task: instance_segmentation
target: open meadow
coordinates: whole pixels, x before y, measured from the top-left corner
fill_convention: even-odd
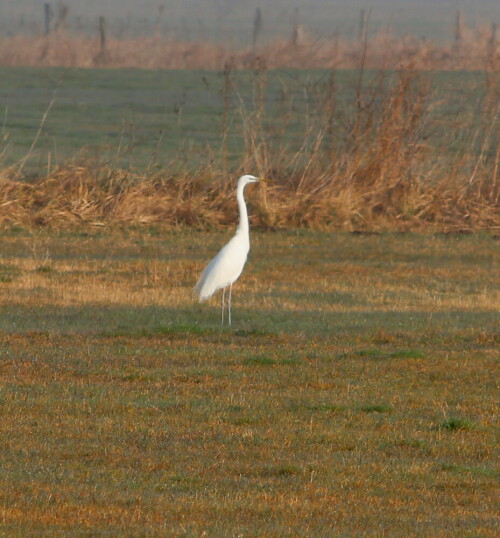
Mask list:
[[[204,263],[228,237],[224,231],[89,228],[65,231],[6,229],[0,239],[0,378],[0,534],[7,536],[498,536],[497,401],[500,285],[497,235],[489,234],[362,234],[307,231],[253,231],[249,263],[234,289],[233,328],[220,327],[218,300],[198,305],[190,292]],[[249,206],[257,194],[248,188]]]
[[[449,158],[445,164],[452,164],[455,153],[468,155],[481,149],[486,134],[493,137],[493,150],[487,145],[482,151],[494,152],[497,140],[499,74],[479,71],[432,72],[343,69],[268,69],[256,62],[254,69],[209,71],[205,70],[80,69],[60,67],[0,67],[0,115],[1,119],[0,166],[4,169],[23,162],[23,172],[47,174],[72,162],[102,164],[149,173],[193,170],[201,166],[222,168],[220,161],[224,157],[233,171],[256,145],[264,161],[271,159],[270,153],[276,154],[270,162],[255,162],[259,166],[269,166],[284,176],[293,172],[297,153],[310,154],[315,144],[318,158],[323,160],[328,153],[353,150],[345,145],[363,144],[375,150],[376,137],[389,134],[378,130],[399,129],[395,134],[415,150],[426,145],[425,161]],[[407,134],[400,125],[384,125],[392,114],[401,114],[409,124]],[[358,128],[366,129],[365,139],[354,132]]]

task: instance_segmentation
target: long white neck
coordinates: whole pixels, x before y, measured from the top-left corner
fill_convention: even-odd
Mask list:
[[[236,198],[238,203],[239,211],[239,223],[236,234],[241,234],[249,238],[249,226],[247,209],[243,194],[245,184],[240,184],[237,188]]]

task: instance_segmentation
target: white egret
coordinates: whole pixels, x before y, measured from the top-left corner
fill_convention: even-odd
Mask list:
[[[222,325],[224,321],[224,309],[225,289],[229,286],[228,315],[228,322],[231,326],[231,303],[232,285],[239,277],[245,264],[250,247],[249,236],[249,225],[246,205],[243,194],[244,189],[247,184],[267,180],[257,178],[251,175],[243,175],[238,179],[236,194],[239,210],[239,223],[235,235],[218,253],[205,268],[193,291],[197,296],[200,302],[209,298],[217,291],[222,289],[221,312]]]

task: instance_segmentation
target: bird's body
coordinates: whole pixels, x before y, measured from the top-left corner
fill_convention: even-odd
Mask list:
[[[233,284],[241,274],[246,261],[249,250],[249,239],[237,233],[218,253],[207,266],[203,272],[195,288],[197,294],[200,301],[208,299],[217,291],[225,288]]]
[[[241,274],[246,261],[250,246],[249,235],[249,227],[247,210],[243,194],[244,189],[247,184],[259,181],[255,176],[246,175],[239,178],[237,186],[236,196],[239,208],[240,220],[235,236],[224,246],[205,268],[201,276],[194,289],[194,292],[200,301],[206,300],[219,290],[223,289],[222,302],[222,323],[224,319],[224,291],[228,286],[230,289],[228,308],[228,314],[229,324],[231,324],[231,298],[232,284],[238,279]]]

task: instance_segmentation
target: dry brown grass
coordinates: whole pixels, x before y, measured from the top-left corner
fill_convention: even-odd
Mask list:
[[[96,171],[78,167],[69,167],[28,183],[4,179],[0,183],[0,222],[3,227],[20,226],[30,228],[44,226],[60,229],[70,226],[136,225],[187,226],[203,227],[234,223],[237,217],[231,182],[222,183],[213,177],[205,177],[206,181],[195,181],[190,177],[135,177],[131,172],[102,170]],[[479,230],[483,229],[496,230],[500,229],[499,200],[499,188],[492,181],[450,184],[446,178],[431,185],[421,180],[383,182],[379,179],[372,183],[358,185],[355,181],[347,182],[344,177],[323,175],[301,178],[308,186],[298,185],[289,180],[272,187],[262,187],[258,195],[249,194],[253,225],[278,228],[297,227],[355,230]],[[102,182],[103,172],[109,181]]]
[[[410,65],[418,69],[498,69],[500,61],[500,47],[492,37],[492,30],[486,26],[474,29],[464,28],[461,42],[443,45],[411,36],[395,37],[386,32],[378,35],[366,43],[341,39],[335,37],[318,41],[300,32],[294,42],[289,39],[278,39],[257,48],[234,50],[234,48],[207,42],[184,42],[154,36],[149,38],[107,39],[105,49],[101,50],[98,40],[74,35],[61,31],[42,37],[18,36],[3,38],[0,42],[0,66],[126,67],[174,69],[220,69],[230,60],[237,69],[253,67],[256,60],[264,60],[269,68],[353,68],[359,65],[361,57],[365,56],[366,67],[381,68],[397,68]]]

